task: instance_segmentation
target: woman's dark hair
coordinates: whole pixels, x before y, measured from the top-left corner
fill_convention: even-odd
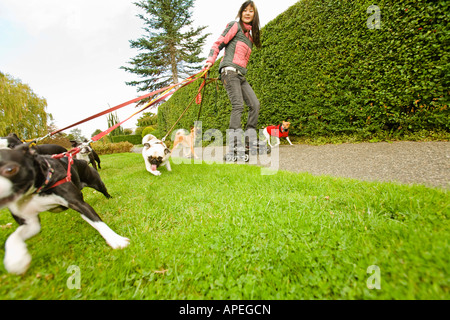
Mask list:
[[[260,35],[260,24],[258,11],[255,4],[254,5],[254,1],[245,1],[242,5],[238,13],[239,22],[242,29],[245,31],[246,29],[242,20],[242,14],[245,9],[250,5],[253,8],[254,12],[254,17],[252,23],[252,28],[251,33],[253,41],[257,48],[261,48]]]

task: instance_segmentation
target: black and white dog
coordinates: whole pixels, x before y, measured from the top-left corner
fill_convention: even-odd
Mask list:
[[[26,272],[31,262],[31,256],[28,252],[25,241],[39,233],[40,229],[39,213],[45,211],[60,212],[70,208],[81,213],[82,218],[95,228],[113,249],[119,249],[127,247],[129,243],[129,239],[119,236],[104,223],[93,208],[83,200],[81,189],[87,186],[102,192],[106,197],[110,197],[97,171],[91,167],[84,161],[74,159],[69,172],[68,168],[69,158],[55,159],[47,155],[41,155],[26,145],[22,145],[12,149],[0,149],[0,208],[8,207],[19,226],[8,238],[5,245],[5,251],[4,266],[9,273],[22,274]],[[71,179],[67,180],[70,171]]]
[[[98,163],[98,168],[101,169],[100,163],[100,159],[98,155],[95,151],[91,146],[87,144],[83,144],[73,140],[70,140],[71,144],[73,148],[80,147],[80,152],[76,154],[76,158],[80,160],[84,160],[88,163],[90,163],[97,171],[97,164],[95,163]],[[85,143],[87,142],[86,140]]]
[[[36,150],[39,154],[45,154],[47,155],[60,154],[68,151],[64,147],[54,144],[44,144],[40,145],[34,145],[32,148]],[[24,144],[20,138],[14,133],[10,133],[8,136],[0,138],[0,149],[2,149],[7,148],[12,149],[17,146],[20,145]]]
[[[164,164],[169,172],[171,171],[170,160],[169,162],[170,155],[170,151],[165,144],[154,136],[150,134],[147,135],[142,138],[142,143],[144,146],[142,150],[142,153],[147,171],[151,173],[156,176],[161,175],[161,172],[156,169]]]
[[[15,146],[23,144],[23,143],[18,137],[15,133],[10,133],[8,136],[0,138],[0,149],[4,149],[6,148],[13,149]]]

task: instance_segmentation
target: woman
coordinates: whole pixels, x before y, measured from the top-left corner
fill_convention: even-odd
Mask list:
[[[225,53],[219,67],[220,77],[228,94],[232,107],[230,118],[228,141],[229,141],[230,152],[234,152],[235,150],[242,151],[242,135],[241,118],[244,107],[244,102],[249,107],[248,122],[247,120],[245,139],[247,152],[249,145],[249,140],[256,141],[256,128],[259,115],[260,104],[253,90],[245,77],[247,70],[246,68],[249,60],[253,45],[254,44],[257,48],[261,48],[260,37],[260,27],[258,11],[253,1],[246,1],[242,5],[237,16],[240,22],[234,21],[230,22],[222,34],[212,47],[208,58],[205,67],[209,69],[215,62],[221,50],[225,47]]]

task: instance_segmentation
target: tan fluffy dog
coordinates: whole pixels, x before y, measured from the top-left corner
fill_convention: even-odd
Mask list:
[[[173,153],[173,151],[180,143],[183,147],[183,155],[186,157],[192,157],[192,154],[197,160],[198,158],[194,151],[195,133],[195,129],[196,128],[192,127],[189,135],[186,135],[184,129],[180,129],[176,132],[173,147],[171,153]],[[184,147],[189,148],[190,148],[191,153],[185,153],[184,151]]]

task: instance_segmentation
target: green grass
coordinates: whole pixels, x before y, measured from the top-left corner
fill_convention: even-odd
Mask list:
[[[26,242],[33,258],[30,268],[24,276],[8,275],[0,261],[0,299],[322,299],[449,299],[449,241],[450,237],[449,218],[450,199],[447,191],[419,186],[407,186],[390,183],[373,183],[281,171],[273,175],[262,175],[259,167],[247,165],[203,164],[173,164],[171,173],[161,168],[162,176],[156,177],[145,171],[141,154],[115,154],[102,157],[101,175],[113,198],[108,200],[92,189],[84,189],[85,198],[114,231],[131,239],[131,245],[123,250],[112,250],[95,230],[82,220],[78,213],[70,210],[62,213],[41,213],[42,232]],[[5,240],[17,228],[8,211],[4,208],[0,213],[0,254],[3,261]],[[367,267],[377,265],[380,269],[381,289],[369,290]],[[66,271],[72,264],[80,268],[81,289],[69,289],[67,283],[71,274]],[[12,222],[13,228],[4,227]]]

